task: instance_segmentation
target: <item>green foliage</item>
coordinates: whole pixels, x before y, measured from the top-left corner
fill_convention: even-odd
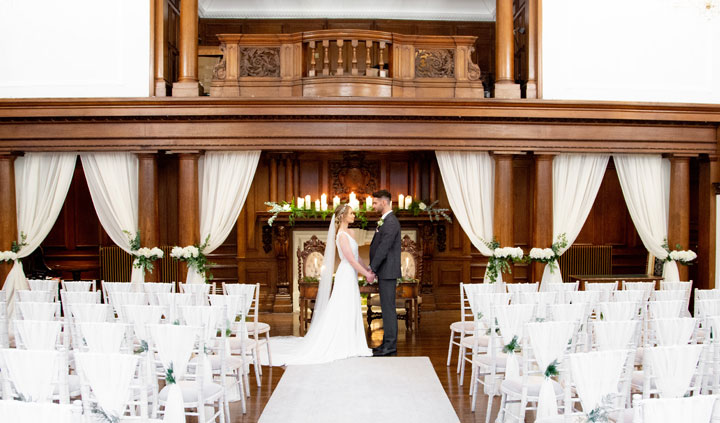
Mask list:
[[[141,354],[149,350],[149,347],[147,341],[143,340],[141,340],[140,347],[136,348],[134,351],[135,354]]]
[[[559,375],[558,366],[559,364],[557,360],[554,360],[553,362],[548,365],[544,373],[545,377],[548,378]]]
[[[493,254],[488,258],[487,275],[489,279],[490,283],[495,283],[499,274],[503,272],[510,272],[510,268],[509,263],[506,259],[497,257]],[[489,242],[485,242],[486,246],[492,251],[500,247],[500,244],[494,236],[493,240]]]
[[[111,423],[118,423],[120,420],[118,416],[116,416],[109,414],[104,410],[97,405],[96,405],[91,408],[91,413],[95,415],[102,421],[108,422]]]
[[[174,375],[174,371],[172,362],[171,362],[169,367],[167,368],[165,377],[166,379],[167,384],[176,384],[176,381]]]
[[[503,347],[503,352],[507,354],[512,353],[519,351],[519,346],[518,337],[514,336],[510,343],[509,343]]]
[[[19,244],[17,241],[12,241],[11,248],[10,252],[11,251],[16,254],[24,247],[28,245],[26,241],[27,240],[27,236],[24,232],[20,232],[20,236],[21,240]]]
[[[305,276],[302,278],[302,282],[305,283],[319,283],[319,279],[317,277],[309,276]]]

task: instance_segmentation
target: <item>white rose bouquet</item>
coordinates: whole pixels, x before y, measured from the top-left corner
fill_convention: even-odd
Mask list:
[[[15,262],[19,260],[18,254],[23,247],[28,245],[26,241],[27,237],[25,233],[21,232],[19,237],[21,238],[20,242],[12,241],[11,249],[6,251],[0,251],[0,262]]]
[[[676,250],[670,250],[669,248],[667,239],[665,239],[662,247],[667,251],[668,255],[665,260],[666,262],[673,261],[686,265],[691,265],[693,261],[697,258],[697,254],[691,250],[682,250],[682,246],[680,244],[676,244]]]
[[[502,273],[511,273],[510,262],[521,262],[523,259],[523,251],[521,248],[511,247],[500,247],[498,241],[495,239],[491,242],[485,244],[493,251],[493,255],[488,258],[488,269],[487,273],[490,283],[495,283],[499,274]]]
[[[0,262],[13,262],[17,260],[17,255],[15,252],[11,251],[1,251],[0,254]]]
[[[544,263],[549,267],[551,274],[557,269],[557,262],[560,257],[562,250],[566,248],[568,243],[565,233],[561,233],[557,238],[550,248],[532,248],[528,256],[528,261]]]
[[[191,245],[184,247],[176,246],[171,249],[170,257],[176,260],[186,262],[188,267],[194,268],[200,275],[205,275],[208,270],[210,263],[207,262],[207,257],[204,253],[205,248],[208,246],[210,235],[208,235],[202,245]],[[212,280],[213,276],[211,273],[207,273],[207,280]]]
[[[134,257],[133,265],[135,268],[142,269],[151,273],[154,271],[154,261],[163,258],[164,254],[162,250],[157,247],[149,248],[140,246],[140,231],[138,230],[133,238],[132,234],[128,231],[124,231],[130,239],[130,246],[132,254]]]

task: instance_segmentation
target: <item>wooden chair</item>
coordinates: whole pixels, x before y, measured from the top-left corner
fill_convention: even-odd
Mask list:
[[[402,238],[401,247],[401,263],[402,277],[404,281],[413,280],[417,283],[422,280],[422,254],[417,245],[407,234]],[[412,327],[411,299],[405,298],[396,298],[396,307],[398,320],[405,320],[406,329],[410,331],[416,329]],[[369,294],[367,301],[367,321],[369,326],[373,320],[382,318],[382,313],[380,310],[380,298],[379,294]],[[417,303],[418,323],[420,319],[419,310],[422,298],[418,297]]]
[[[312,319],[312,314],[317,293],[317,285],[320,278],[326,244],[314,235],[308,240],[303,243],[302,248],[299,246],[296,253],[298,260],[298,281],[300,289],[300,296],[299,300],[300,310],[299,318],[302,334],[307,331],[308,324]]]

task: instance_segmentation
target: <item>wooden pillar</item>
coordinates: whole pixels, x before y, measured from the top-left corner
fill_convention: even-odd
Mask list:
[[[704,289],[714,288],[715,275],[716,241],[716,199],[714,183],[719,181],[718,170],[718,156],[712,156],[708,159],[699,161],[698,211],[698,227],[702,229],[698,231],[698,249],[697,253],[698,279],[693,287]]]
[[[154,28],[154,68],[155,72],[154,76],[155,96],[162,97],[167,96],[168,88],[168,83],[165,78],[165,63],[166,43],[164,23],[165,17],[165,8],[167,0],[154,0],[154,17],[153,22]]]
[[[273,156],[270,160],[270,201],[274,202],[278,202],[278,170],[277,159]]]
[[[159,211],[158,174],[157,157],[156,153],[139,153],[138,155],[138,221],[141,238],[141,245],[150,248],[159,246],[160,239],[158,221]],[[160,280],[160,269],[159,262],[156,262],[155,270],[151,273],[146,273],[145,280],[149,282],[156,282]]]
[[[533,214],[532,223],[533,227],[532,238],[532,247],[547,248],[551,246],[553,241],[553,163],[554,154],[538,154],[536,153],[534,157],[535,166],[533,200]],[[534,262],[531,268],[531,278],[530,282],[536,282],[541,280],[545,264]]]
[[[17,241],[17,226],[16,203],[14,161],[17,156],[10,154],[0,153],[0,192],[0,251],[10,250],[13,241]],[[0,288],[4,283],[9,272],[12,267],[12,263],[3,263],[0,263]]]
[[[494,206],[494,211],[493,232],[501,247],[510,247],[514,246],[513,216],[514,212],[513,205],[513,155],[504,153],[494,153],[495,165]],[[510,279],[505,282],[512,282],[512,276],[505,275],[502,277]]]
[[[246,283],[246,270],[245,260],[247,256],[247,215],[247,211],[244,206],[238,218],[236,227],[237,263],[237,269],[238,283]]]
[[[292,202],[295,197],[294,192],[294,166],[294,161],[290,153],[285,160],[285,201]]]
[[[438,180],[437,179],[437,164],[436,160],[431,160],[430,165],[429,189],[429,200],[432,202],[438,199],[437,184]]]
[[[421,166],[421,157],[416,157],[413,163],[412,189],[413,200],[417,201],[421,201],[421,174],[420,170]]]
[[[495,98],[513,99],[520,98],[520,86],[514,82],[514,35],[513,30],[514,26],[513,5],[513,0],[496,0],[496,63],[495,86]]]
[[[538,0],[528,0],[527,5],[528,27],[527,55],[528,57],[528,80],[526,86],[526,98],[531,99],[538,98],[538,52],[539,48],[538,37],[538,21],[539,17]]]
[[[680,244],[683,250],[690,249],[689,240],[689,232],[690,198],[689,163],[690,157],[674,156],[671,159],[670,193],[670,199],[668,237],[668,244],[671,250],[675,249],[676,244]],[[687,266],[679,265],[679,277],[682,282],[688,280],[688,271]]]
[[[179,190],[178,195],[179,244],[183,247],[200,242],[199,213],[198,161],[200,154],[196,152],[192,153],[180,153],[178,156],[179,170],[178,179]],[[179,266],[178,277],[180,281],[185,282],[187,275],[187,266],[181,262]]]
[[[180,3],[180,22],[179,45],[179,75],[178,82],[173,83],[173,96],[182,97],[194,97],[200,95],[200,88],[198,80],[198,0],[182,0]]]

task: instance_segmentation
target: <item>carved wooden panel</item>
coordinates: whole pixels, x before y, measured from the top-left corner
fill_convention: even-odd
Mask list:
[[[416,77],[425,78],[451,78],[455,76],[455,52],[451,49],[416,49],[415,60],[415,73]]]
[[[343,154],[343,160],[333,160],[329,161],[329,170],[331,181],[331,196],[337,195],[344,199],[352,192],[360,196],[370,195],[375,191],[381,188],[379,185],[380,175],[380,161],[376,160],[365,160],[365,153],[357,152],[348,152]]]
[[[299,281],[302,281],[304,277],[311,277],[320,278],[320,266],[322,266],[323,259],[325,248],[325,242],[321,241],[317,236],[313,235],[310,240],[304,242],[302,248],[299,245],[296,254],[298,258],[298,269]]]
[[[280,55],[279,48],[253,47],[248,48],[242,48],[239,50],[240,60],[240,65],[239,76],[244,77],[280,77]]]

